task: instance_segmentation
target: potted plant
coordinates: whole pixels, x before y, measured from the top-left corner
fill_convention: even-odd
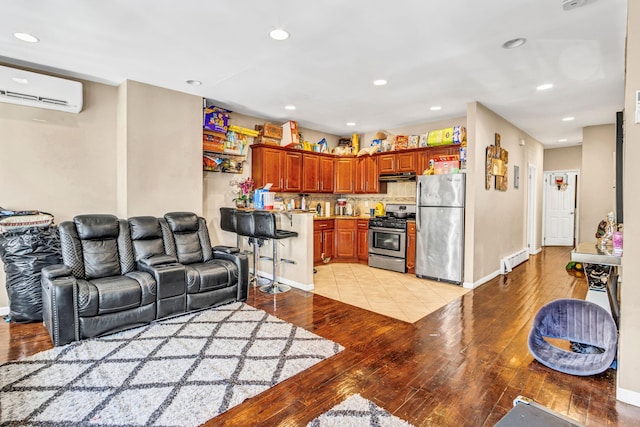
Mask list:
[[[240,179],[231,181],[231,184],[234,188],[234,192],[237,196],[233,200],[238,208],[245,208],[249,207],[254,188],[254,180],[250,177],[245,178],[240,178]]]

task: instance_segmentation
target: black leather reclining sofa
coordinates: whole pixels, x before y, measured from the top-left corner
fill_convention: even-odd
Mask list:
[[[172,212],[161,218],[145,216],[124,220],[112,215],[81,215],[59,225],[63,264],[45,267],[42,271],[43,320],[55,346],[63,345],[78,340],[104,335],[147,324],[155,320],[232,302],[246,300],[248,289],[248,261],[246,255],[240,254],[237,248],[218,246],[212,248],[205,220],[191,212]]]

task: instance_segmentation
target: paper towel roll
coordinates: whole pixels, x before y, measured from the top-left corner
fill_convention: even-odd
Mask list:
[[[330,203],[331,202],[325,202],[325,217],[329,217],[331,216]]]

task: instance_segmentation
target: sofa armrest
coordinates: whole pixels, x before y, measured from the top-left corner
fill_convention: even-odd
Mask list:
[[[160,265],[165,264],[177,263],[177,258],[170,255],[163,254],[161,255],[154,255],[150,257],[138,260],[138,264],[151,267]]]
[[[71,276],[72,272],[71,268],[63,264],[58,264],[54,265],[50,265],[42,268],[41,273],[43,277],[49,280],[52,280],[60,277]]]
[[[247,255],[239,253],[228,253],[221,251],[214,251],[213,255],[215,259],[222,259],[231,261],[235,263],[238,269],[238,288],[237,301],[245,301],[248,295],[249,277],[249,263]]]
[[[77,305],[77,294],[78,290],[76,278],[71,275],[71,269],[68,270],[69,275],[57,275],[65,272],[66,270],[62,268],[50,268],[55,266],[48,266],[43,269],[41,278],[42,296],[42,309],[44,325],[48,331],[54,346],[58,346],[66,344],[79,339],[79,327]]]
[[[222,245],[218,246],[215,246],[212,248],[214,252],[222,252],[228,254],[235,254],[240,252],[240,249],[236,247],[227,246],[223,246]]]

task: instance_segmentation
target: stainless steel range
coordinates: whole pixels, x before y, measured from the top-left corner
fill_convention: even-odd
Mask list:
[[[386,215],[381,217],[376,217],[369,220],[368,240],[369,244],[368,266],[406,273],[406,246],[407,220],[415,219],[416,209],[416,205],[387,204],[386,209]]]

